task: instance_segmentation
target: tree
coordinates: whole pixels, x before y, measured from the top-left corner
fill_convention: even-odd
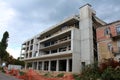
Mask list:
[[[0,43],[0,56],[1,62],[5,59],[6,59],[7,56],[8,58],[9,54],[6,50],[8,45],[7,41],[8,43],[9,33],[6,31],[3,35],[3,37]]]

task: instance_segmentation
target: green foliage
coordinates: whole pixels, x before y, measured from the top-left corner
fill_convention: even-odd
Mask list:
[[[82,72],[80,76],[80,77],[77,75],[73,75],[74,79],[77,80],[98,80],[96,79],[105,80],[120,80],[120,65],[119,67],[120,63],[118,63],[118,62],[111,59],[111,60],[106,61],[108,62],[103,62],[105,63],[101,65],[103,66],[99,66],[99,68],[97,63],[96,63],[89,65],[86,66]],[[102,73],[101,71],[102,68]]]
[[[101,76],[102,79],[105,80],[113,80],[112,74],[114,73],[114,69],[110,67],[106,68],[108,69],[105,69]]]
[[[20,75],[25,75],[25,72],[20,71],[20,73],[19,71]]]
[[[107,67],[102,74],[101,77],[103,80],[120,80],[120,69],[115,69],[111,67]]]
[[[81,77],[80,76],[81,80],[91,80],[89,79],[94,80],[95,80],[99,78],[100,76],[98,65],[99,64],[96,63],[86,66],[82,72]]]
[[[74,79],[77,80],[81,80],[79,75],[77,74],[73,74]]]
[[[6,50],[6,49],[8,45],[7,40],[8,42],[9,34],[7,31],[3,34],[3,37],[0,43],[0,57],[2,62],[8,55],[7,51]]]
[[[20,65],[24,67],[25,65],[24,61],[20,61],[19,59],[15,59],[14,64],[16,65]]]
[[[64,73],[61,73],[56,76],[58,77],[63,77],[64,75]]]
[[[2,67],[0,67],[0,71],[2,71]]]
[[[113,79],[116,80],[120,80],[120,69],[116,69],[118,70],[114,70],[114,74],[112,74]]]
[[[43,75],[46,77],[52,77],[52,75],[48,72]]]

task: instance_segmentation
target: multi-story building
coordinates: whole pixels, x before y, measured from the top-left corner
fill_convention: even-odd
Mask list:
[[[79,73],[81,70],[86,64],[90,64],[99,59],[98,55],[97,46],[96,29],[101,26],[106,25],[106,23],[98,18],[96,15],[95,11],[91,8],[91,5],[87,4],[81,7],[80,6],[80,11],[78,15],[75,15],[68,18],[44,31],[32,38],[26,41],[22,44],[21,55],[21,60],[24,61],[25,61],[25,69],[31,67],[34,69],[38,70],[53,71],[62,71]]]
[[[100,27],[96,29],[97,34],[97,38],[98,50],[99,58],[100,60],[98,61],[103,61],[105,59],[113,58],[118,61],[120,61],[120,21],[116,21],[111,23],[110,23],[106,25]]]

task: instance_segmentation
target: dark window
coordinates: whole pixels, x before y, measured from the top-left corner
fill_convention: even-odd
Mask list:
[[[28,46],[26,51],[30,50],[29,49],[29,48]]]
[[[30,48],[31,51],[33,49],[33,45],[31,45]]]
[[[113,51],[113,48],[111,43],[108,44],[108,49],[109,51]]]
[[[51,71],[56,71],[56,63],[58,62],[54,61],[51,61]]]
[[[66,60],[59,60],[59,71],[66,71],[66,62],[67,64]]]
[[[72,59],[69,59],[69,71],[72,71]]]
[[[44,70],[48,70],[49,62],[50,61],[45,61],[44,64]]]
[[[47,38],[51,36],[51,35],[50,34],[45,37]]]
[[[49,51],[45,51],[45,54],[49,54],[50,52]]]
[[[68,28],[67,25],[65,25],[61,27],[61,30],[64,30]]]
[[[42,70],[42,62],[39,62],[38,66],[38,70]]]
[[[106,35],[109,35],[110,33],[110,28],[106,28],[104,31],[105,36]]]
[[[46,42],[44,45],[45,47],[50,46],[50,42]]]
[[[37,67],[37,62],[32,63],[34,64],[33,69],[35,69],[36,71]]]
[[[120,34],[120,24],[118,28],[117,26],[117,34]]]
[[[34,40],[32,38],[31,43],[32,45]]]
[[[66,45],[65,47],[59,48],[59,52],[63,52],[67,50],[67,49]]]
[[[29,45],[29,41],[28,40],[27,45]]]
[[[53,50],[51,50],[51,55],[53,53],[57,53],[57,49]]]
[[[81,62],[82,68],[83,71],[85,68],[85,62]]]

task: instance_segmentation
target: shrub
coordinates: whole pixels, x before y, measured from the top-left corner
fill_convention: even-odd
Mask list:
[[[120,68],[113,71],[115,72],[112,74],[113,79],[116,80],[120,80]]]
[[[2,67],[0,67],[0,71],[2,71]]]
[[[109,67],[105,69],[101,76],[102,79],[105,80],[114,80],[112,75],[114,74],[114,69],[111,67]]]
[[[79,78],[79,76],[75,74],[73,75],[75,79],[76,80],[95,80],[99,79],[104,80],[120,80],[120,63],[116,61],[114,61],[113,59],[109,59],[104,62],[100,64],[100,65],[99,67],[96,61],[94,64],[87,65],[82,72],[80,76]]]
[[[86,66],[82,72],[80,79],[81,78],[80,80],[98,80],[96,79],[100,78],[100,74],[99,69],[97,61],[96,63]]]
[[[26,73],[21,71],[20,72],[19,71],[20,75],[24,75]]]
[[[56,76],[58,77],[63,77],[64,75],[64,73],[61,73]]]
[[[46,77],[50,77],[50,73],[48,72],[43,75]]]
[[[80,76],[77,74],[73,74],[73,78],[76,80],[80,80]]]

